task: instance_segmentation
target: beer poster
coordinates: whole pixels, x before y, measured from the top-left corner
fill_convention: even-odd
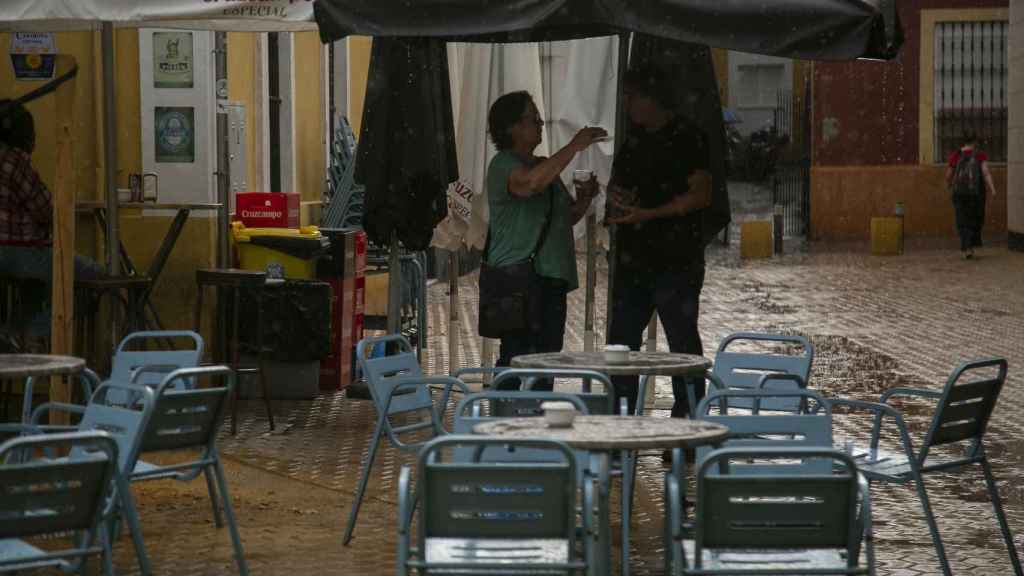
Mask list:
[[[192,88],[194,71],[193,42],[192,32],[153,32],[153,60],[154,88]]]
[[[160,163],[195,163],[195,120],[194,107],[156,107],[154,112],[155,162]]]

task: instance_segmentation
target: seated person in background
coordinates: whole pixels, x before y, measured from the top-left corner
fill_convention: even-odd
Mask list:
[[[35,146],[34,118],[22,104],[0,99],[0,278],[12,280],[40,280],[46,289],[37,297],[46,302],[50,299],[53,266],[52,239],[53,206],[51,193],[31,164],[31,154]],[[10,347],[18,344],[9,341],[15,335],[24,343],[27,337],[39,338],[49,334],[49,313],[44,311],[29,318],[15,310],[6,325],[0,328],[0,333],[7,332],[6,344]],[[103,275],[103,269],[94,261],[75,255],[75,278],[95,278]]]

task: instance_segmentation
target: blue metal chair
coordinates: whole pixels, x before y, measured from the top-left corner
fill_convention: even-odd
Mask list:
[[[77,375],[78,380],[82,387],[83,393],[83,397],[86,401],[92,397],[93,392],[101,383],[99,377],[90,369],[84,368],[81,373]],[[32,404],[33,398],[34,379],[30,377],[25,379],[23,391],[23,402],[21,424],[26,424],[30,423],[33,410]],[[0,424],[0,430],[7,431],[14,429],[16,431],[21,430],[20,425],[16,424]]]
[[[892,388],[883,393],[878,403],[833,398],[833,406],[843,405],[874,412],[874,422],[868,451],[854,451],[859,470],[871,481],[904,484],[913,482],[920,500],[943,573],[948,576],[952,574],[922,478],[926,473],[961,469],[973,464],[981,464],[987,488],[1015,574],[1022,576],[1021,565],[986,453],[984,438],[991,415],[1006,379],[1007,361],[999,357],[962,363],[950,376],[942,390],[906,388]],[[900,397],[919,397],[937,400],[937,405],[922,446],[916,453],[901,413],[888,403],[891,398]],[[883,418],[891,418],[896,425],[901,446],[898,452],[880,449],[879,444]],[[949,458],[935,457],[930,449],[950,445],[964,447],[963,456]]]
[[[103,575],[113,575],[109,532],[103,528],[113,511],[112,501],[119,497],[131,498],[125,479],[119,472],[117,442],[109,435],[101,430],[18,437],[0,445],[0,511],[0,573],[55,567],[65,573],[85,574],[87,559],[98,554],[101,558]],[[41,549],[25,541],[27,537],[49,536],[51,541],[68,533],[72,535],[73,546],[61,549]],[[56,448],[70,448],[69,456],[58,458],[45,457]],[[142,572],[149,574],[148,563]],[[129,503],[125,510],[135,510]]]
[[[674,474],[666,474],[666,573],[674,575],[752,574],[874,574],[875,559],[871,525],[871,507],[867,481],[857,473],[857,466],[847,454],[830,449],[812,448],[726,448],[711,453],[699,466],[697,474],[697,504],[694,524],[686,527],[682,522],[680,482]],[[827,459],[837,464],[835,471],[746,474],[734,473],[733,461],[745,461],[753,458],[777,461],[779,466],[792,462]],[[865,548],[866,562],[860,563],[861,545]]]
[[[581,384],[579,392],[571,392],[586,405],[589,414],[602,415],[628,415],[627,401],[622,397],[618,411],[615,410],[614,397],[614,388],[608,376],[602,373],[588,370],[529,369],[516,369],[508,368],[498,373],[491,384],[493,388],[498,389],[503,381],[510,379],[519,379],[524,389],[530,391],[534,381],[544,378],[578,380]],[[635,482],[636,455],[629,451],[624,451],[619,454],[618,467],[606,472],[610,476],[621,476],[621,511],[623,520],[621,534],[623,565],[628,565],[628,553],[631,533],[632,499]],[[593,459],[587,458],[579,462],[587,464],[586,470],[599,477],[601,473]],[[603,387],[601,392],[592,391],[592,385],[595,381]],[[642,415],[642,404],[638,403],[637,411]],[[522,414],[503,414],[507,416],[517,416]]]
[[[216,443],[216,437],[224,421],[226,406],[231,400],[236,381],[234,371],[225,366],[208,366],[204,367],[179,369],[165,376],[155,393],[153,414],[142,436],[138,450],[133,456],[131,472],[128,476],[130,482],[169,478],[181,481],[190,481],[203,474],[206,481],[216,527],[224,526],[220,511],[222,505],[232,543],[239,572],[243,576],[248,574],[247,564]],[[141,453],[175,452],[197,448],[198,455],[185,461],[164,465],[155,465],[137,458]],[[183,382],[193,381],[199,378],[220,378],[221,386],[185,390],[179,389]]]
[[[33,411],[30,424],[23,425],[23,435],[67,433],[99,430],[107,433],[117,445],[118,472],[127,480],[132,467],[133,454],[137,453],[144,432],[152,415],[155,401],[153,391],[149,388],[109,382],[98,386],[86,406],[54,402],[42,404]],[[118,490],[115,512],[123,514],[128,525],[142,574],[150,574],[151,570],[143,541],[131,492],[126,490]],[[42,416],[55,411],[60,411],[81,415],[78,425],[39,425]],[[129,406],[111,399],[112,394],[121,398],[131,396],[135,400]],[[110,533],[117,532],[112,519]],[[77,453],[72,449],[73,456]]]
[[[830,402],[811,390],[783,391],[761,390],[716,390],[702,400],[697,410],[697,418],[726,426],[730,432],[729,438],[723,443],[723,447],[754,449],[765,447],[782,448],[833,448],[833,422]],[[732,467],[733,473],[744,474],[812,473],[823,474],[830,470],[832,461],[819,459],[803,462],[801,466],[794,466],[791,462],[783,465],[762,462],[758,460],[747,462],[733,462]],[[784,400],[792,399],[808,406],[808,410],[801,412],[770,412],[757,410],[762,403],[782,404]],[[725,411],[737,399],[753,407],[753,413],[730,414]],[[699,465],[715,448],[708,446],[702,446],[697,448],[696,461]],[[680,458],[674,458],[673,463],[678,462]],[[712,411],[717,407],[719,412]]]
[[[165,375],[155,390],[146,386],[124,385],[113,383],[102,384],[87,407],[54,403],[41,405],[33,415],[34,422],[47,410],[54,409],[83,414],[79,429],[101,429],[112,433],[119,446],[119,460],[122,472],[129,482],[163,478],[189,482],[201,474],[205,476],[216,527],[224,525],[219,508],[223,506],[240,574],[246,575],[248,571],[238,530],[215,440],[224,419],[225,404],[230,400],[235,382],[235,373],[224,365],[179,369]],[[200,452],[194,459],[167,465],[155,465],[140,459],[142,453],[174,452],[196,448]],[[222,378],[223,386],[180,390],[183,384],[204,377]],[[107,391],[114,389],[135,395],[140,399],[125,406],[110,400]],[[143,547],[140,531],[132,530],[137,550]]]
[[[161,384],[166,374],[180,368],[189,368],[199,366],[204,350],[204,341],[198,333],[191,331],[144,331],[131,333],[120,342],[113,357],[109,382],[132,383],[154,387]],[[146,343],[162,339],[165,343],[174,340],[189,341],[191,348],[173,349],[134,349],[138,347],[145,348]],[[194,381],[185,379],[177,379],[174,384],[177,389],[188,389],[194,387]],[[139,369],[148,368],[145,372]]]
[[[409,341],[400,335],[362,339],[356,346],[357,360],[378,414],[378,420],[371,438],[369,452],[363,463],[361,475],[343,539],[344,546],[351,541],[362,500],[380,439],[385,436],[393,447],[408,451],[416,451],[425,443],[421,432],[429,430],[431,437],[448,433],[443,427],[443,414],[453,387],[465,394],[469,393],[468,387],[458,379],[450,377],[425,377]],[[430,387],[443,385],[440,400],[436,405]],[[369,353],[379,344],[383,345],[384,355],[371,357]],[[403,419],[401,424],[393,423],[391,418],[399,414]],[[409,434],[417,434],[412,441],[405,441]]]
[[[811,342],[803,336],[740,332],[725,337],[720,343],[716,354],[712,372],[725,388],[753,390],[771,386],[771,381],[778,381],[777,374],[788,374],[797,377],[788,379],[796,383],[796,387],[803,388],[809,384],[814,353]],[[737,347],[755,344],[772,344],[789,350],[800,349],[795,353],[736,351]],[[798,410],[792,399],[780,400],[762,404],[762,409],[791,411]],[[735,398],[736,405],[730,401],[730,406],[751,409],[751,403],[743,398]]]
[[[455,435],[436,439],[424,445],[419,455],[417,489],[421,501],[415,545],[412,534],[413,502],[410,467],[403,466],[399,481],[398,548],[396,573],[403,575],[411,568],[422,574],[556,574],[589,573],[593,566],[591,559],[594,538],[593,485],[588,482],[583,484],[583,555],[578,552],[577,503],[580,496],[575,457],[571,448],[561,442],[550,440],[515,440]],[[480,453],[496,445],[508,445],[560,454],[560,460],[538,463],[454,462],[444,459],[444,451],[464,445]]]

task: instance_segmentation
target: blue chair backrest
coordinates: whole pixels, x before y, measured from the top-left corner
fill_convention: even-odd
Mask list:
[[[703,548],[734,549],[788,549],[847,548],[847,566],[855,568],[865,519],[860,518],[858,497],[868,499],[866,480],[861,482],[855,465],[848,455],[830,449],[807,449],[761,448],[755,449],[727,448],[711,453],[697,471],[696,550],[694,559],[699,569]],[[733,461],[760,458],[776,460],[823,460],[829,463],[827,474],[764,474],[756,477],[719,472],[723,469],[734,470]]]
[[[589,414],[598,415],[612,415],[617,413],[614,404],[614,388],[608,376],[599,372],[587,370],[529,369],[511,368],[502,371],[496,375],[491,385],[496,390],[505,380],[517,378],[523,381],[523,386],[528,387],[537,379],[546,378],[579,380],[581,383],[580,391],[571,393],[580,398],[587,407]],[[594,381],[602,385],[602,392],[595,392],[591,389]]]
[[[108,382],[100,386],[93,394],[77,427],[82,431],[99,430],[107,433],[116,442],[119,468],[124,474],[130,473],[138,454],[141,444],[142,435],[153,413],[154,399],[154,391],[147,387],[141,388],[129,385]],[[127,405],[114,400],[112,396],[123,397],[130,394],[136,400]],[[72,450],[72,456],[77,454]]]
[[[721,341],[717,351],[712,371],[728,389],[756,390],[764,386],[774,388],[772,374],[789,374],[799,378],[797,387],[804,388],[809,383],[813,359],[813,347],[809,340],[801,336],[742,332],[729,335]],[[794,411],[799,409],[791,399],[761,406],[762,408]],[[775,349],[769,352],[737,351],[740,346],[775,344]],[[737,397],[735,407],[752,408],[746,399]],[[789,380],[784,387],[788,389],[793,386]]]
[[[724,447],[754,450],[760,448],[832,448],[833,435],[831,406],[828,401],[815,392],[807,390],[789,391],[752,391],[730,390],[720,391],[714,390],[698,404],[697,415],[699,419],[724,425],[730,429],[729,437],[724,443]],[[766,462],[758,460],[747,462],[736,462],[732,465],[734,473],[745,474],[828,473],[832,463],[830,459],[812,459],[795,466],[790,463],[781,464],[777,461]],[[746,404],[769,403],[783,401],[801,402],[813,410],[804,413],[762,411],[752,414],[725,414],[713,412],[716,407],[720,409],[724,405],[734,405],[733,400],[741,400]],[[702,462],[714,449],[708,446],[702,446],[697,449],[697,463]]]
[[[121,341],[112,360],[111,376],[107,381],[125,384],[131,383],[153,387],[160,384],[166,374],[180,368],[196,367],[200,364],[204,350],[204,342],[200,335],[192,331],[145,331],[130,334]],[[163,343],[184,341],[188,343],[186,347],[167,350],[155,348],[159,341]],[[194,387],[194,379],[179,379],[174,382],[177,389],[189,389]],[[125,402],[120,391],[112,390],[112,401]],[[150,370],[139,371],[144,367],[151,367]],[[154,349],[136,349],[143,346]]]
[[[235,384],[233,371],[225,366],[209,366],[205,367],[180,369],[166,376],[155,392],[152,413],[141,440],[140,452],[151,452],[197,448],[212,448],[217,433],[224,417],[225,409]],[[176,383],[185,379],[191,379],[202,376],[210,377],[218,376],[222,379],[221,386],[187,390],[178,390]]]
[[[538,427],[546,426],[540,406],[545,401],[564,401],[572,403],[580,414],[590,414],[585,402],[576,395],[568,393],[507,390],[495,390],[467,395],[456,407],[453,423],[453,434],[472,435],[474,425],[510,417],[538,417]],[[560,451],[512,444],[496,444],[479,447],[459,446],[454,448],[453,457],[458,462],[542,462],[561,461],[563,457]],[[588,461],[590,454],[584,451],[577,454],[578,467]],[[482,450],[479,454],[475,452],[478,448]],[[486,406],[488,413],[483,413]]]
[[[423,372],[411,345],[405,337],[400,334],[362,339],[357,345],[357,361],[378,411],[383,410],[387,392],[395,379],[423,377]],[[394,394],[388,410],[389,415],[426,409],[433,410],[433,404],[429,390],[425,387],[418,387],[415,391]],[[372,351],[379,350],[378,346],[383,347],[383,354],[371,356]],[[387,350],[393,346],[398,350]]]
[[[948,379],[938,404],[919,456],[919,462],[923,463],[927,458],[928,450],[933,446],[970,442],[969,453],[973,454],[979,447],[999,395],[1006,380],[1008,365],[1006,360],[1000,357],[966,362],[960,365]]]
[[[419,540],[422,551],[425,538],[472,538],[531,539],[562,538],[569,542],[574,539],[577,496],[577,474],[574,454],[566,444],[551,440],[512,440],[483,437],[447,436],[429,441],[420,452],[418,469],[420,502]],[[561,459],[557,462],[529,463],[455,462],[440,457],[443,450],[460,446],[485,448],[499,443],[560,453]]]
[[[117,460],[117,446],[107,434],[95,431],[23,436],[0,444],[0,540],[78,531],[94,532],[102,515],[107,496],[111,493]],[[72,447],[70,455],[64,458],[48,458],[43,456],[57,446]],[[82,546],[89,546],[88,538]],[[0,552],[0,560],[5,560]]]

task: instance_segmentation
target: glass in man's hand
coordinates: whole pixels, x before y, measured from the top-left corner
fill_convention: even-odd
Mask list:
[[[598,192],[598,188],[596,178],[594,172],[588,169],[579,169],[574,171],[573,176],[573,182],[577,199],[582,198],[592,199]]]
[[[630,207],[636,205],[638,198],[637,189],[634,187],[629,187],[613,184],[608,184],[609,201],[607,209],[607,214],[608,218],[617,218],[624,215],[623,207]]]
[[[578,169],[573,171],[573,179],[574,185],[579,186],[584,184],[588,182],[594,178],[594,171],[587,169]]]

